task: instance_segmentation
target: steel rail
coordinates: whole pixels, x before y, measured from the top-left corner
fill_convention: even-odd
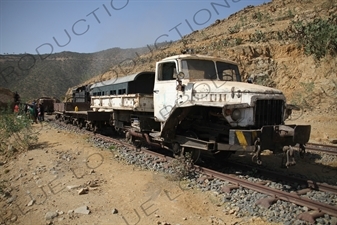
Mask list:
[[[337,155],[337,146],[329,145],[318,144],[312,143],[307,143],[305,147],[306,147],[306,150],[313,151],[315,151],[327,153],[335,155]]]
[[[271,196],[274,196],[279,199],[294,203],[295,204],[307,207],[314,210],[318,210],[329,215],[337,217],[337,207],[323,203],[317,202],[305,197],[301,197],[296,193],[290,193],[271,188],[257,183],[253,183],[249,181],[236,177],[232,175],[228,175],[202,167],[199,167],[199,169],[209,176],[215,177],[219,179],[226,180],[234,184],[238,184],[243,187],[262,193],[267,194]]]
[[[237,162],[228,162],[229,165],[233,165],[238,167],[241,169],[245,169],[249,170],[256,169],[259,171],[259,174],[264,174],[269,177],[271,177],[271,180],[277,180],[293,182],[305,184],[309,188],[312,190],[327,192],[337,195],[337,186],[333,186],[325,183],[322,183],[316,182],[312,180],[304,179],[290,176],[276,172],[262,168],[256,167],[257,166],[252,166],[245,164]]]

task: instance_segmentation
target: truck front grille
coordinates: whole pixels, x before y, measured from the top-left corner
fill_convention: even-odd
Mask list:
[[[282,123],[284,101],[282,100],[276,100],[270,99],[272,100],[257,100],[255,106],[255,126],[259,128],[265,125],[278,125]]]

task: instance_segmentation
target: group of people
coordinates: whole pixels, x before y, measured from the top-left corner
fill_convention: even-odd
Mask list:
[[[25,104],[23,111],[25,115],[26,115],[36,123],[44,121],[44,114],[45,112],[43,104],[37,104],[35,100],[32,104]],[[19,104],[15,104],[14,108],[14,112],[15,114],[19,114],[20,112]]]
[[[39,105],[35,100],[31,103],[33,104],[23,104],[25,105],[24,110],[23,109],[25,115],[26,115],[36,123],[44,121],[44,116],[45,110],[43,104],[39,103]],[[20,95],[16,92],[15,91],[14,98],[14,112],[15,114],[19,114],[20,112]]]
[[[28,114],[30,118],[36,123],[44,121],[44,108],[43,104],[37,104],[36,101],[32,101],[34,102],[30,105],[31,104],[25,104],[25,108],[24,111],[27,116]]]

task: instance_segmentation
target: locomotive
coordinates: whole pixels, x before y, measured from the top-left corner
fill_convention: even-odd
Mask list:
[[[91,105],[80,112],[86,116],[78,117],[79,111],[67,116],[76,123],[85,124],[89,128],[106,125],[111,126],[124,133],[127,140],[134,143],[145,142],[150,145],[169,149],[176,155],[185,155],[189,153],[195,162],[201,154],[223,159],[236,151],[253,152],[253,159],[261,165],[261,151],[268,149],[275,153],[284,152],[287,156],[286,167],[295,164],[293,157],[293,146],[299,144],[301,152],[305,151],[305,144],[309,141],[311,125],[285,125],[285,120],[291,115],[293,107],[287,104],[284,94],[279,90],[273,88],[242,82],[237,63],[215,57],[190,54],[183,54],[165,58],[156,63],[156,72],[142,72],[111,80],[99,82],[87,87],[85,93],[89,93]],[[74,107],[75,102],[70,107]]]

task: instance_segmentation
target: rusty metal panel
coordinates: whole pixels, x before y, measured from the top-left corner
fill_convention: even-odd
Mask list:
[[[54,111],[57,112],[64,112],[65,110],[64,111],[65,106],[64,108],[65,103],[61,102],[63,103],[54,103]]]
[[[54,103],[54,110],[57,112],[74,111],[76,106],[78,107],[78,111],[85,111],[90,110],[90,103],[80,102],[75,103],[71,102],[64,102],[60,103]]]
[[[77,106],[78,107],[78,111],[85,111],[90,110],[90,103],[82,102],[75,102],[77,103],[70,102],[66,102],[65,105],[65,110],[63,111],[75,111],[75,107]]]

